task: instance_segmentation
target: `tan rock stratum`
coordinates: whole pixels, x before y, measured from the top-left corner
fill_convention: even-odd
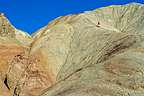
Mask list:
[[[12,26],[4,15],[0,13],[0,96],[144,96],[144,5],[136,3],[131,3],[124,5],[116,5],[100,8],[92,11],[88,11],[83,13],[71,15],[63,16],[56,19],[52,21],[47,25],[42,28],[36,32],[31,36],[26,33],[19,30]]]

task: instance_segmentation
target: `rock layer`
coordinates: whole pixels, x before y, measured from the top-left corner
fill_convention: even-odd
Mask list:
[[[80,14],[63,16],[56,19],[51,22],[40,30],[33,34],[33,38],[13,27],[9,28],[7,27],[3,27],[7,30],[7,34],[12,34],[10,35],[1,35],[0,48],[0,57],[0,79],[1,77],[0,86],[0,95],[11,96],[143,96],[144,94],[143,70],[144,44],[144,5],[140,4],[133,3],[126,5],[117,5],[100,8],[92,11],[85,12]],[[6,23],[7,26],[9,23],[5,17]],[[1,33],[5,33],[1,28]],[[3,22],[0,18],[0,22],[2,22],[2,27]],[[5,45],[2,43],[5,42]]]

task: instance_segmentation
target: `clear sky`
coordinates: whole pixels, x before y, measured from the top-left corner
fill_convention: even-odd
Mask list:
[[[50,21],[59,16],[76,13],[79,13],[85,11],[92,10],[97,8],[114,4],[124,4],[132,2],[135,2],[144,3],[144,0],[0,0],[0,12],[6,13],[5,14],[12,24],[17,28],[27,32],[31,34],[40,28],[44,26]]]

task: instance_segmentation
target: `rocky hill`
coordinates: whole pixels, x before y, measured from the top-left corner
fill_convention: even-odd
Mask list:
[[[144,22],[144,4],[131,3],[126,5],[116,5],[100,8],[92,11],[88,11],[83,13],[71,15],[63,16],[56,19],[52,21],[47,25],[42,28],[36,32],[31,36],[26,33],[19,30],[12,26],[5,16],[1,12],[0,17],[0,96],[144,96],[144,64]]]

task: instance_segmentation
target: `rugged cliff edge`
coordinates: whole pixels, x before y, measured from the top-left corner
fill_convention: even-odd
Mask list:
[[[79,14],[63,16],[56,19],[51,22],[33,34],[32,37],[25,33],[13,27],[6,18],[3,14],[0,14],[0,96],[144,96],[144,64],[144,22],[144,5],[135,3],[124,5],[115,5],[101,8],[91,11],[86,12]]]

